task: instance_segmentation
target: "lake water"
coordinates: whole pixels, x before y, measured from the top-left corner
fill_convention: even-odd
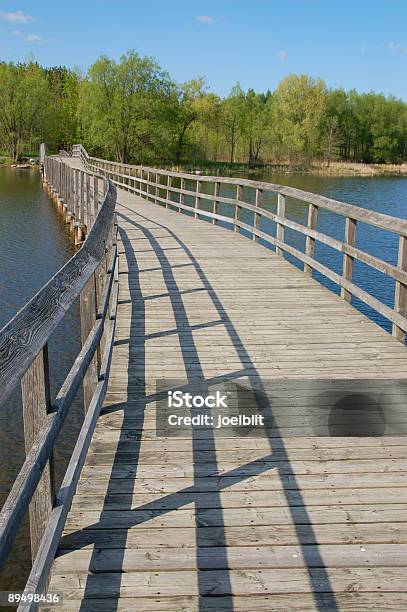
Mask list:
[[[341,201],[368,209],[407,219],[407,177],[324,177],[296,174],[281,174],[265,172],[247,175],[239,174],[235,176],[285,185],[316,193]],[[387,262],[395,264],[397,260],[398,244],[398,237],[390,232],[358,222],[356,233],[356,246],[367,252],[375,255]],[[379,299],[388,306],[393,307],[394,301],[394,281],[359,261],[354,261],[353,282]],[[320,208],[318,215],[318,230],[342,241],[344,236],[345,221],[342,217]],[[342,271],[342,254],[328,246],[317,242],[315,248],[315,258],[340,275]],[[306,225],[309,205],[286,197],[286,216],[290,219]],[[377,323],[387,330],[391,331],[391,324],[384,318],[359,300],[352,297],[352,304]],[[285,241],[304,253],[305,236],[293,230],[285,228]],[[276,213],[277,195],[263,192],[263,206]],[[260,230],[275,236],[275,223],[263,217],[260,226]],[[317,272],[313,272],[313,276],[326,286],[338,293],[340,288]],[[236,191],[234,187],[221,184],[220,195],[234,198]],[[244,188],[242,196],[244,201],[255,203],[255,191],[251,188]],[[241,210],[241,220],[249,225],[253,225],[253,212]],[[228,216],[233,216],[233,205],[219,204],[219,213]],[[212,202],[205,200],[203,195],[201,202],[202,209],[212,210]],[[290,255],[284,255],[290,262],[302,269],[303,264]],[[194,197],[187,197],[184,203],[194,206]],[[187,189],[195,190],[194,182],[187,182]],[[207,188],[213,193],[213,185]],[[205,193],[205,182],[201,185]],[[230,227],[230,224],[218,223]],[[243,234],[250,235],[242,229]],[[271,246],[260,240],[264,245]]]
[[[39,175],[35,170],[0,169],[0,328],[9,320],[62,265],[74,252],[73,242],[55,207],[42,188]],[[407,178],[328,178],[299,175],[281,175],[260,173],[249,178],[284,184],[320,194],[373,210],[407,219]],[[18,392],[0,411],[0,506],[4,500],[24,459],[24,448],[20,400]],[[77,308],[72,310],[64,319],[50,343],[50,354],[52,391],[55,395],[79,349],[79,325]],[[26,524],[20,534],[9,563],[0,576],[0,590],[22,588],[31,564]],[[357,228],[357,246],[393,264],[397,261],[397,238],[388,232],[360,224]],[[389,305],[393,306],[394,282],[357,261],[354,268],[354,282]],[[62,434],[56,455],[57,472],[60,479],[81,423],[82,411],[78,397]],[[317,228],[338,239],[343,239],[344,224],[338,216],[321,210]],[[328,247],[317,243],[315,254],[317,259],[341,273],[342,256]],[[287,217],[306,224],[307,206],[295,201],[287,200]],[[390,331],[390,324],[366,306],[355,300],[354,304],[380,325]],[[286,229],[286,241],[303,251],[306,238]],[[275,235],[275,225],[264,218],[260,229]],[[264,196],[264,206],[275,211],[276,197]],[[222,185],[220,195],[234,197],[234,190]],[[243,195],[250,202],[254,202],[254,190],[245,189]],[[252,214],[242,210],[242,221],[252,224]],[[232,206],[220,205],[220,214],[232,214]],[[328,281],[316,273],[315,277],[329,287],[339,291]],[[186,203],[194,205],[192,197]],[[287,257],[298,265],[292,257]]]
[[[0,168],[0,329],[17,312],[74,253],[74,246],[71,236],[62,221],[55,205],[48,197],[41,185],[39,171]],[[18,391],[0,410],[0,506],[2,505],[24,460],[24,443],[20,395]],[[56,394],[79,349],[79,329],[78,308],[67,314],[54,335],[49,345],[52,395]],[[22,589],[30,567],[30,553],[27,522],[23,527],[14,547],[13,554],[0,576],[0,590]],[[82,415],[78,397],[66,424],[56,454],[57,480],[59,481],[79,428]]]

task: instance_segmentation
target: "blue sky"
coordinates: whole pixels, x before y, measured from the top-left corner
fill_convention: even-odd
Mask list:
[[[87,68],[102,52],[117,59],[127,49],[135,49],[139,54],[153,56],[178,82],[204,75],[210,90],[225,96],[238,80],[245,89],[252,87],[257,91],[273,90],[281,78],[291,73],[304,73],[324,79],[328,86],[379,91],[407,99],[407,0],[401,0],[188,0],[88,0],[63,2],[58,0],[14,1],[0,1],[0,60],[24,60],[30,52],[43,65],[63,64]]]

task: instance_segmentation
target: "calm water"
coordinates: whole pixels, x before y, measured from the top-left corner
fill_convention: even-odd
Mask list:
[[[368,209],[407,219],[407,178],[397,177],[376,177],[372,178],[352,177],[319,177],[297,174],[279,174],[262,172],[245,177],[294,187],[319,194]],[[397,263],[398,238],[390,232],[359,223],[356,232],[356,246],[390,263]],[[353,279],[356,284],[379,299],[388,306],[393,307],[394,299],[394,282],[365,264],[355,261],[354,266]],[[343,240],[345,222],[340,216],[321,209],[319,212],[317,229],[339,240]],[[340,274],[342,270],[342,255],[332,248],[317,242],[315,249],[315,258]],[[308,206],[296,200],[286,198],[286,217],[303,224],[307,223]],[[387,320],[357,299],[352,298],[352,304],[389,332],[391,325]],[[285,237],[287,243],[304,252],[305,236],[286,228]],[[271,194],[263,194],[263,206],[276,213],[277,197]],[[264,217],[261,221],[260,229],[275,236],[275,224]],[[313,276],[326,286],[339,294],[337,286],[315,271]],[[253,189],[246,187],[243,191],[243,199],[250,203],[255,203],[255,194]],[[235,197],[235,188],[221,184],[220,196]],[[233,217],[233,206],[220,203],[219,213]],[[253,213],[242,210],[241,220],[249,225],[253,225]],[[286,254],[287,259],[302,269],[303,264],[291,256]],[[212,203],[202,199],[201,206],[212,211]],[[186,198],[186,204],[194,206],[194,197]],[[194,190],[194,182],[187,187]],[[244,177],[243,173],[235,176]],[[213,186],[209,187],[213,194]],[[220,222],[221,225],[231,225]]]
[[[0,328],[15,314],[75,252],[71,237],[62,223],[56,208],[42,188],[38,171],[0,168]],[[16,393],[0,410],[0,506],[1,506],[24,459],[24,447],[20,395]],[[53,336],[49,346],[50,354],[52,393],[54,397],[79,349],[79,325],[77,308],[66,316]],[[0,575],[0,591],[23,587],[30,567],[30,552],[26,524],[20,533],[9,562]],[[81,419],[81,410],[77,401],[67,422],[56,453],[57,478],[59,481],[79,427]]]

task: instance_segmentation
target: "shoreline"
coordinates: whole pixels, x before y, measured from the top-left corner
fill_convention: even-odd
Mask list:
[[[308,167],[294,165],[287,163],[266,163],[254,168],[249,168],[248,166],[237,164],[235,168],[231,167],[226,163],[219,162],[219,164],[213,163],[197,165],[193,168],[189,167],[186,171],[185,167],[177,166],[170,169],[178,171],[190,172],[193,174],[199,169],[207,175],[213,172],[219,175],[216,170],[224,172],[226,176],[232,172],[234,173],[247,172],[255,174],[263,172],[267,172],[279,174],[300,174],[313,176],[332,177],[407,177],[407,163],[399,164],[369,164],[354,162],[331,162],[329,167],[321,163],[316,163]],[[0,168],[29,169],[33,169],[38,168],[38,164],[21,163],[17,164],[8,162],[6,163],[0,163]]]
[[[212,175],[223,176],[235,176],[241,174],[257,175],[262,173],[277,174],[300,174],[306,176],[335,177],[407,177],[407,163],[399,164],[369,164],[354,162],[332,162],[328,168],[325,164],[316,162],[312,165],[308,166],[303,166],[281,162],[279,163],[265,163],[249,169],[248,164],[243,164],[236,163],[232,165],[226,162],[202,162],[195,165],[189,164],[168,167],[173,171],[184,172],[194,174],[202,173],[208,176]]]
[[[399,164],[368,164],[352,162],[332,162],[329,168],[321,165],[315,165],[310,167],[308,174],[320,176],[334,176],[343,177],[356,176],[361,177],[378,176],[407,177],[407,163]]]

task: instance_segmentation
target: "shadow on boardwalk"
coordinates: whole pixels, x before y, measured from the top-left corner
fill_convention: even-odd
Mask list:
[[[245,371],[250,368],[250,383],[261,393],[263,382],[253,363],[218,296],[193,254],[177,235],[165,226],[139,214],[140,224],[119,211],[118,218],[134,226],[148,240],[160,264],[176,323],[174,332],[157,333],[154,337],[171,333],[178,334],[184,364],[192,358],[194,362],[194,381],[198,377],[208,386],[246,376]],[[220,493],[225,488],[266,471],[279,469],[278,464],[267,463],[272,454],[222,474],[217,473],[217,465],[214,434],[212,430],[205,442],[210,462],[214,468],[210,527],[216,529],[217,563],[217,582],[222,584],[221,597],[210,597],[217,594],[216,585],[209,589],[204,572],[209,569],[203,555],[205,547],[213,546],[213,541],[204,518],[207,507],[202,506],[201,496],[195,494],[200,491],[199,444],[194,431],[192,441],[194,464],[194,484],[180,491],[163,496],[159,501],[165,508],[157,510],[157,502],[132,508],[132,492],[137,474],[140,451],[141,435],[134,437],[130,456],[126,436],[120,436],[113,464],[100,523],[88,526],[81,534],[81,546],[94,545],[94,550],[89,567],[82,610],[89,610],[85,600],[97,596],[96,576],[100,551],[103,547],[103,531],[100,527],[109,512],[109,499],[120,483],[121,501],[128,504],[127,510],[135,510],[134,517],[114,532],[114,545],[117,555],[124,553],[129,528],[194,502],[196,518],[196,552],[197,579],[200,598],[200,610],[233,610],[226,541]],[[193,266],[219,316],[220,321],[242,362],[242,369],[212,378],[205,378],[192,332],[198,326],[190,326],[169,258],[152,231],[145,227],[146,222],[154,223],[156,228],[164,229],[179,245]],[[132,244],[125,229],[119,229],[128,265],[131,302],[131,316],[129,346],[129,363],[137,363],[137,371],[143,371],[145,375],[128,375],[127,402],[105,407],[104,412],[123,411],[123,431],[133,428],[136,405],[140,431],[143,427],[144,409],[149,403],[157,401],[157,395],[146,395],[145,360],[146,327],[145,304],[140,285],[139,270]],[[290,490],[296,489],[296,500],[294,506],[288,490],[284,490],[288,508],[308,571],[310,588],[313,592],[317,609],[334,611],[338,609],[332,591],[328,574],[318,550],[316,539],[293,470],[289,468]],[[123,568],[118,557],[116,572],[109,574],[109,600],[114,611],[120,592]],[[270,450],[277,447],[281,461],[290,467],[290,461],[282,438],[276,437],[274,425],[273,439],[269,438]],[[121,454],[126,451],[126,463],[132,466],[130,479],[117,481],[124,469]],[[75,543],[77,534],[73,532],[62,539],[60,545],[61,552]],[[262,405],[263,414],[270,420],[273,416],[271,404]],[[201,330],[215,323],[198,325]],[[286,483],[286,475],[281,474],[281,482]],[[325,592],[321,594],[321,583]]]

